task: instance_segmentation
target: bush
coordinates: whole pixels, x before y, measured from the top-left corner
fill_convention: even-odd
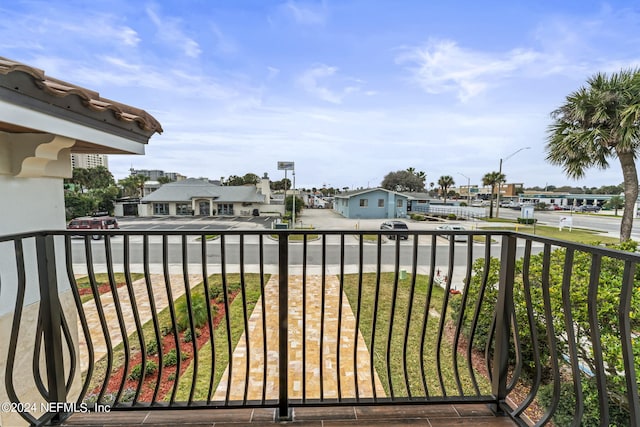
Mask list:
[[[133,367],[127,379],[134,380],[139,380],[142,376],[142,364],[138,364]],[[145,375],[150,375],[156,372],[158,368],[157,364],[154,360],[146,359]]]
[[[598,402],[598,392],[595,379],[582,376],[581,381],[584,405],[584,412],[580,425],[587,426],[598,426],[601,419]],[[558,406],[552,418],[556,426],[567,426],[572,424],[574,415],[576,410],[576,403],[573,382],[562,382],[560,388],[560,393]],[[619,402],[609,396],[608,400],[609,410],[609,425],[614,426],[620,426],[629,425],[630,415],[625,409],[621,407]],[[553,383],[541,387],[538,396],[540,402],[545,408],[549,408],[553,401]]]
[[[213,283],[209,285],[209,297],[212,299],[219,300],[223,293],[222,285],[218,283]]]
[[[161,334],[163,337],[169,335],[173,333],[173,327],[170,325],[162,325],[160,329]]]
[[[411,219],[417,221],[425,221],[426,219],[425,215],[421,214],[412,213],[410,216]]]
[[[456,220],[457,218],[456,214],[451,213],[447,215],[447,219],[452,220]]]
[[[537,219],[533,218],[517,218],[517,222],[520,224],[535,224],[537,221]]]
[[[208,302],[202,293],[195,293],[191,295],[191,306],[188,308],[186,297],[180,299],[180,301],[175,305],[176,315],[176,321],[179,331],[183,331],[189,327],[190,323],[189,313],[190,313],[195,327],[197,328],[201,327],[206,323],[208,318],[207,307]]]
[[[164,367],[173,366],[177,365],[177,352],[174,348],[167,353],[163,355],[163,365]],[[187,360],[190,356],[191,355],[185,352],[181,352],[181,359],[182,361]]]
[[[153,355],[157,354],[158,350],[158,345],[157,341],[153,340],[151,340],[145,344],[146,354],[149,355]]]
[[[183,336],[183,342],[187,343],[192,341],[193,339],[190,328],[189,330],[188,328],[184,333]],[[195,329],[195,333],[196,337],[198,337],[202,334],[201,333],[199,329]]]

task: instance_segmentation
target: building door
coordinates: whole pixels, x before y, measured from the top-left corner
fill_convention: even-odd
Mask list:
[[[210,216],[210,205],[209,201],[200,201],[199,204],[199,215],[204,216]]]

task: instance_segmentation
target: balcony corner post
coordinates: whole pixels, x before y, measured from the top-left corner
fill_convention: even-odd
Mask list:
[[[289,345],[288,332],[288,232],[281,232],[278,239],[279,245],[278,265],[279,269],[279,336],[278,340],[279,344],[279,393],[278,412],[277,416],[280,421],[285,421],[292,420],[292,415],[289,406],[288,383],[288,347]]]
[[[516,246],[516,237],[512,235],[504,235],[502,241],[498,296],[495,314],[496,318],[495,342],[493,358],[492,375],[492,392],[495,402],[492,409],[497,413],[503,413],[507,392],[510,326],[511,313],[513,313],[513,290],[515,278]]]
[[[40,298],[40,317],[42,325],[47,377],[47,388],[48,392],[47,401],[54,404],[67,402],[64,366],[62,326],[62,310],[58,292],[55,252],[54,235],[37,235],[36,240],[36,245]],[[56,424],[62,422],[66,415],[65,413],[57,413],[50,422]]]

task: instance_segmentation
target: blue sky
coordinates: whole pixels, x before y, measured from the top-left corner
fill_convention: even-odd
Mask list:
[[[521,182],[528,186],[563,185],[596,186],[622,183],[622,176],[616,159],[608,171],[592,170],[583,181],[568,180],[560,168],[545,163],[544,145],[551,112],[596,72],[612,72],[640,66],[640,4],[636,1],[425,1],[328,0],[320,1],[219,0],[146,1],[114,0],[0,1],[0,55],[44,69],[47,75],[98,91],[102,96],[147,110],[161,122],[165,132],[152,138],[144,156],[109,156],[110,169],[117,179],[127,176],[129,168],[163,169],[193,177],[205,176],[214,179],[251,172],[280,180],[285,174],[277,169],[278,160],[295,161],[297,187],[363,187],[379,185],[386,173],[412,167],[427,173],[427,184],[444,175],[452,175],[457,184],[480,184],[483,174],[498,170],[500,157],[508,182]],[[507,158],[522,147],[532,147]]]

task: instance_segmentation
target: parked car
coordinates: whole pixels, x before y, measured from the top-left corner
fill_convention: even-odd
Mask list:
[[[383,230],[408,230],[408,227],[406,223],[402,221],[395,220],[393,221],[386,221],[381,224],[380,229]],[[397,236],[402,240],[408,240],[408,233],[399,233],[395,234],[387,235],[388,238],[393,240]]]
[[[437,227],[438,230],[453,231],[463,231],[467,230],[461,225],[457,224],[448,224]],[[444,237],[448,239],[454,238],[454,241],[462,242],[466,242],[468,239],[468,235],[462,234],[445,234]]]
[[[599,212],[601,209],[601,207],[597,205],[580,205],[582,206],[578,206],[573,209],[577,212]]]
[[[94,217],[80,217],[72,219],[67,225],[67,229],[72,230],[89,230],[96,229],[94,230],[119,229],[118,223],[116,218],[109,216],[98,216]],[[102,238],[102,235],[92,235],[93,240],[98,240]]]

